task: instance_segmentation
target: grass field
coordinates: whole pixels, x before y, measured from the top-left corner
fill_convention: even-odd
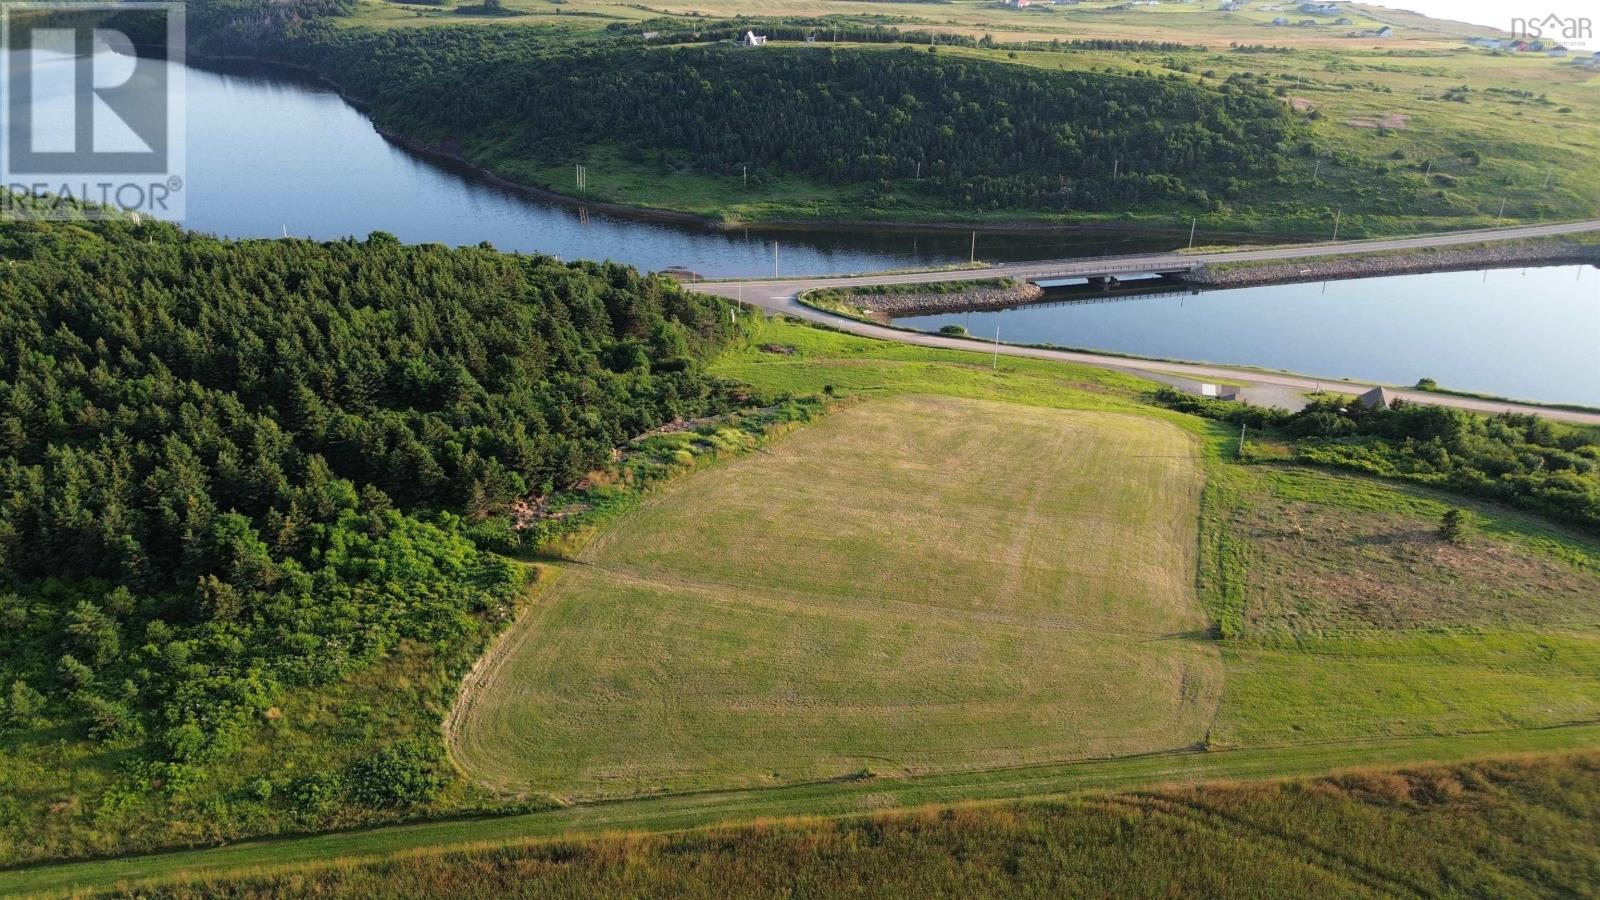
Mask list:
[[[1596,815],[1578,799],[1595,790],[1594,764],[1537,763],[1543,793],[1498,806],[1518,774],[1480,763],[1475,777],[1414,781],[1374,772],[1325,780],[1268,809],[1155,787],[1221,779],[1266,779],[1600,747],[1600,543],[1520,513],[1411,486],[1280,463],[1242,464],[1218,425],[1141,404],[1142,381],[1095,369],[879,342],[772,320],[714,368],[765,391],[843,395],[842,408],[752,454],[701,468],[610,524],[546,590],[471,696],[453,751],[470,775],[512,792],[588,800],[528,814],[439,821],[110,861],[0,872],[0,893],[112,886],[120,880],[265,875],[236,889],[379,892],[391,877],[495,891],[511,876],[555,895],[586,878],[624,894],[694,890],[703,882],[650,882],[666,867],[750,887],[766,865],[804,866],[804,857],[752,837],[736,873],[704,835],[576,845],[574,835],[665,831],[796,816],[861,816],[896,807],[1021,798],[1111,790],[1161,799],[1160,814],[1210,803],[1201,832],[1229,841],[1174,878],[1203,892],[1213,871],[1253,888],[1269,875],[1283,892],[1530,893],[1595,882]],[[925,873],[913,887],[977,890],[988,881],[950,881],[915,855],[888,858],[880,872]],[[1297,855],[1310,829],[1360,847],[1361,864]],[[1434,532],[1449,507],[1465,508],[1470,524],[1466,547],[1445,546]],[[862,826],[847,823],[781,825],[810,848]],[[398,857],[475,846],[509,848],[449,862]],[[1166,865],[1153,838],[1120,844],[1145,866]],[[1101,871],[1058,849],[1057,873]],[[1357,819],[1312,802],[1347,792]],[[980,856],[981,827],[945,836]],[[1377,863],[1416,882],[1361,881]],[[1192,703],[1180,701],[1183,665],[1200,674]],[[628,846],[624,871],[579,861],[609,860]],[[1138,538],[1141,554],[1117,558],[1115,547]],[[1252,787],[1230,797],[1276,796],[1277,788]],[[526,842],[566,839],[549,853]]]
[[[370,865],[347,864],[311,873],[201,881],[141,895],[162,897],[369,896],[531,897],[936,896],[1243,896],[1264,897],[1436,895],[1505,896],[1582,895],[1600,875],[1600,851],[1594,822],[1600,817],[1600,760],[1591,754],[1528,762],[1512,761],[1365,773],[1279,784],[1171,788],[999,805],[978,805],[832,821],[801,821],[658,836],[624,836],[402,858]]]
[[[839,822],[795,822],[647,838],[622,838],[414,858],[298,876],[203,883],[170,891],[170,897],[263,897],[287,894],[393,895],[397,892],[456,897],[845,897],[1111,897],[1255,895],[1259,897],[1388,897],[1392,895],[1580,895],[1600,877],[1600,851],[1591,840],[1600,810],[1600,758],[1573,755],[1547,761],[1460,765],[1265,785],[1212,786],[897,814]]]
[[[1209,524],[1207,602],[1216,618],[1228,618],[1228,596],[1239,604],[1232,639],[1224,642],[1226,686],[1213,737],[1221,747],[1543,727],[1600,718],[1600,544],[1516,512],[1371,479],[1299,468],[1214,466],[1208,484],[1207,508],[1229,510]],[[1473,534],[1464,546],[1444,541],[1436,534],[1440,517],[1448,507],[1467,508]],[[1229,555],[1234,569],[1226,578],[1215,577]]]
[[[683,479],[591,544],[506,640],[505,659],[469,691],[455,734],[455,755],[468,774],[497,788],[578,796],[766,784],[842,777],[865,771],[896,775],[1118,755],[1190,746],[1203,739],[1220,689],[1220,662],[1192,587],[1200,479],[1195,440],[1170,425],[1125,415],[1059,411],[949,398],[901,397],[853,406],[757,455]]]

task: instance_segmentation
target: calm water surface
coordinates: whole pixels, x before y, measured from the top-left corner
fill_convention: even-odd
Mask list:
[[[973,334],[990,337],[998,326],[1003,340],[1118,351],[1141,355],[1263,367],[1408,385],[1428,376],[1447,387],[1536,400],[1600,405],[1600,271],[1587,265],[1445,273],[1131,298],[1102,303],[1064,303],[1006,311],[902,318],[896,323],[930,331],[948,324],[965,324]]]

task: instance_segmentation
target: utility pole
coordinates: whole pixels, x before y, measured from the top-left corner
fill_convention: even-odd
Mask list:
[[[1498,214],[1497,212],[1496,225],[1498,226],[1503,218],[1508,198],[1503,197],[1500,206]]]
[[[747,191],[748,187],[748,166],[747,164],[742,167],[743,182],[743,186]]]
[[[1342,206],[1336,212],[1336,216],[1334,225],[1332,241],[1337,242],[1339,229],[1342,216]]]
[[[1241,423],[1241,429],[1238,448],[1238,457],[1242,459],[1244,451],[1245,438],[1247,426],[1247,423]]]
[[[1113,179],[1115,180],[1119,176],[1120,166],[1120,155],[1114,159]]]
[[[974,229],[971,236],[971,244],[969,256],[969,264],[975,264],[976,232]]]
[[[779,276],[780,252],[778,243],[775,239],[772,244],[774,267],[774,276],[775,278]]]
[[[1000,327],[997,316],[997,321],[994,348],[994,353],[992,369],[997,372],[998,364],[998,360],[1000,341]]]
[[[1188,245],[1189,249],[1192,249],[1194,245],[1197,225],[1197,217],[1193,217],[1191,224],[1191,232]]]
[[[916,162],[916,179],[920,181],[920,174],[922,163],[920,160]]]
[[[1432,161],[1431,158],[1426,162],[1425,179],[1431,176]]]
[[[1313,183],[1318,183],[1320,171],[1321,161],[1319,157],[1315,163],[1313,175]]]
[[[1548,190],[1553,173],[1553,167],[1547,169],[1547,171],[1541,190]]]

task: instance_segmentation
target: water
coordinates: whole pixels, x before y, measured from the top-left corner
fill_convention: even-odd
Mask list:
[[[939,266],[967,261],[973,249],[971,232],[858,229],[757,230],[727,232],[699,226],[650,222],[583,211],[504,189],[468,170],[419,156],[379,135],[365,116],[323,85],[282,69],[232,65],[220,70],[186,69],[188,227],[234,237],[301,236],[331,239],[385,229],[405,241],[465,245],[486,241],[503,250],[536,251],[571,259],[612,259],[652,271],[681,266],[706,276],[766,276],[778,271],[785,275],[864,272],[894,268]],[[1172,248],[1177,237],[1059,231],[1048,233],[978,233],[978,259],[1009,260],[1129,253]],[[591,167],[591,182],[605,175]]]
[[[383,139],[362,114],[323,86],[280,70],[244,66],[223,71],[186,70],[188,227],[235,237],[308,236],[322,240],[386,230],[406,241],[472,245],[485,240],[502,249],[545,252],[566,258],[614,259],[652,271],[681,265],[708,276],[771,275],[776,261],[783,275],[855,272],[964,262],[971,252],[970,233],[876,228],[728,232],[589,214],[508,191],[469,173],[420,157]],[[970,316],[973,332],[989,335],[998,319],[1006,339],[1114,350],[1142,355],[1203,360],[1408,384],[1426,375],[1447,386],[1538,400],[1600,404],[1600,280],[1592,270],[1558,268],[1423,276],[1231,291],[1074,307],[1047,307]],[[977,257],[993,261],[1059,258],[1170,249],[1182,237],[1057,231],[978,234]],[[968,316],[902,320],[930,329]]]
[[[1589,266],[1554,267],[1431,274],[1128,298],[1102,303],[1065,303],[994,312],[905,317],[896,324],[931,331],[948,324],[963,324],[975,335],[992,336],[998,324],[1002,340],[1114,351],[1147,356],[1252,366],[1407,385],[1429,376],[1445,387],[1513,398],[1600,406],[1600,272]]]

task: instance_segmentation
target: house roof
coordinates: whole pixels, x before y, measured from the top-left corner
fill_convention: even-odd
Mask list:
[[[1358,400],[1362,405],[1371,408],[1389,408],[1397,397],[1388,387],[1376,387],[1361,395]]]

